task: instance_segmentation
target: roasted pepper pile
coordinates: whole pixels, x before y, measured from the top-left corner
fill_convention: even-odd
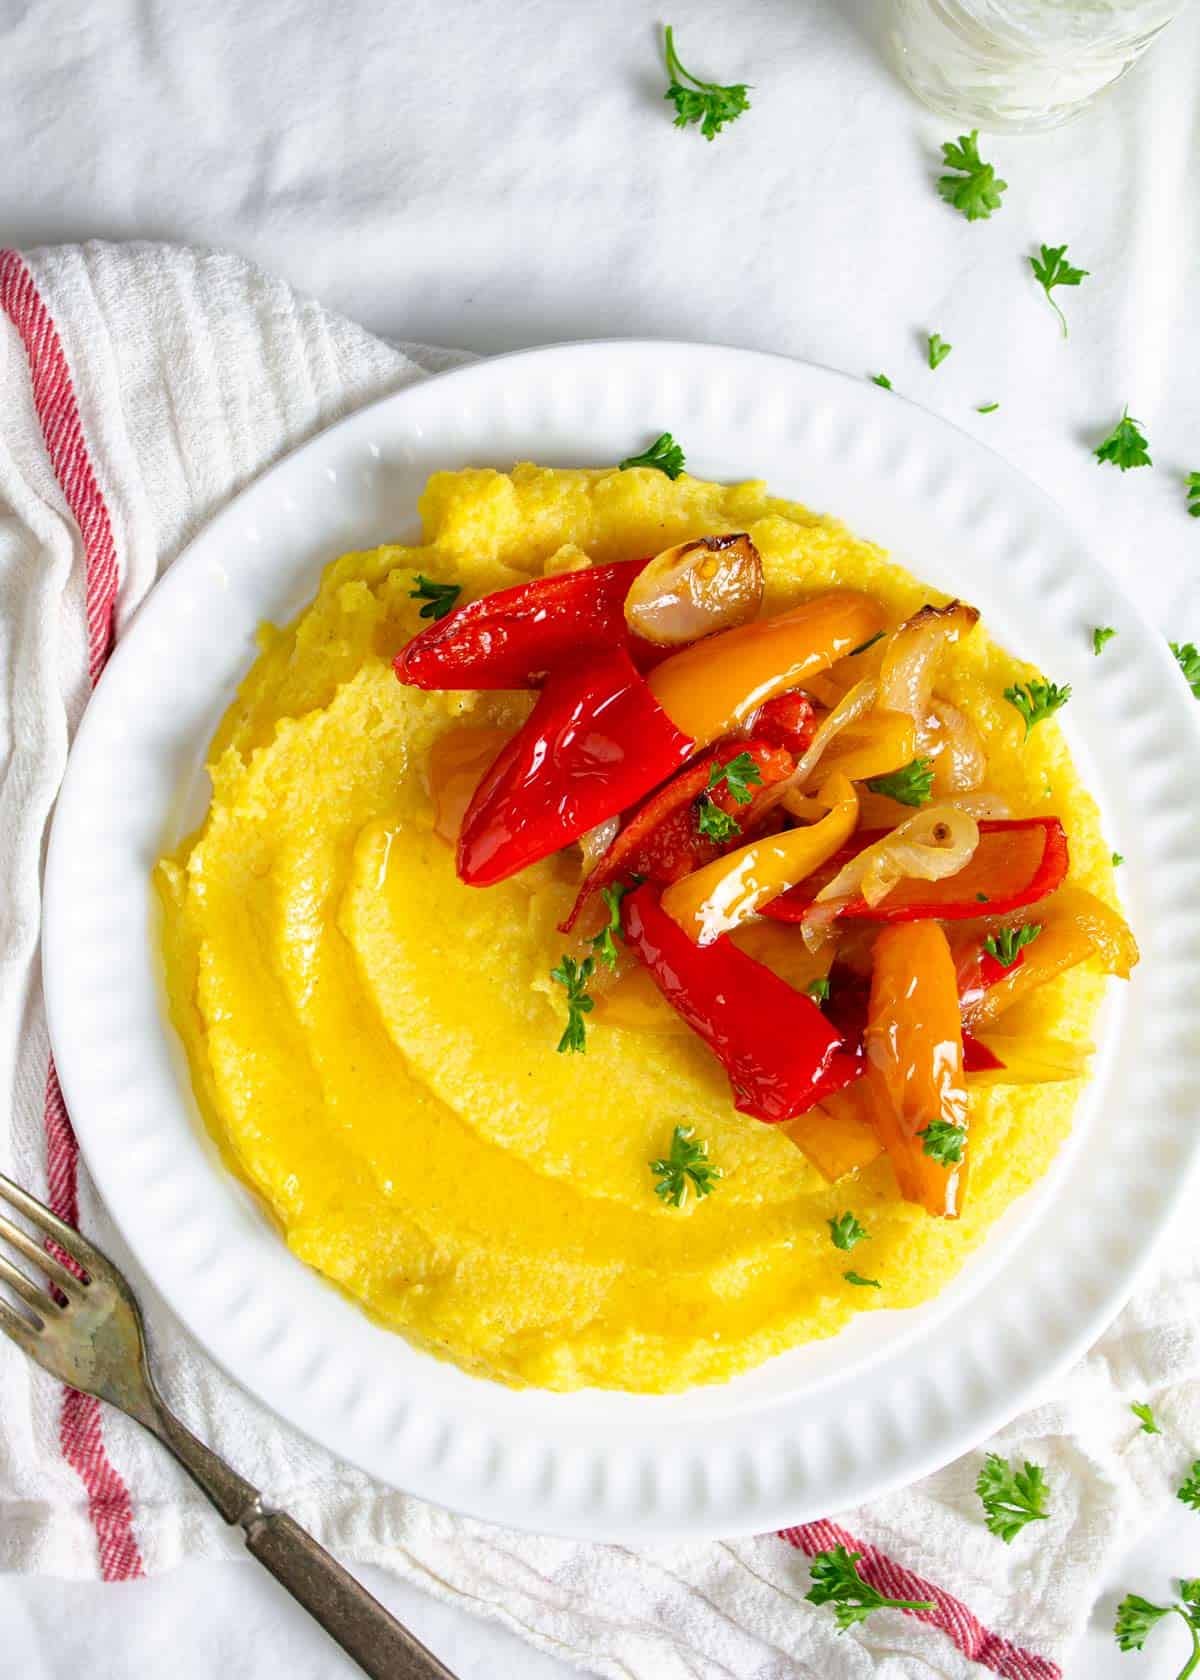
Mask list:
[[[561,927],[574,943],[554,976],[567,984],[570,1019],[559,1048],[583,1050],[593,984],[639,996],[636,1008],[668,1006],[721,1062],[738,1112],[778,1126],[833,1180],[887,1153],[900,1195],[941,1218],[961,1211],[969,1172],[969,1081],[1076,1077],[1082,1069],[1068,1047],[1028,1044],[992,1031],[1003,1013],[1033,989],[1088,958],[1125,977],[1138,958],[1134,939],[1117,911],[1069,883],[1069,836],[1055,814],[1015,815],[987,789],[987,749],[974,722],[939,693],[939,668],[979,615],[959,602],[927,607],[898,626],[867,593],[834,590],[765,617],[760,559],[746,533],[717,533],[657,555],[540,578],[456,608],[413,636],[394,661],[399,681],[428,690],[536,689],[527,722],[509,738],[466,728],[439,741],[431,771],[437,833],[455,845],[457,874],[467,887],[486,888],[568,848],[582,859],[577,899]]]

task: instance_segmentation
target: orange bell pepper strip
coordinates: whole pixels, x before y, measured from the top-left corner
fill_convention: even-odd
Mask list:
[[[1140,958],[1135,938],[1121,914],[1085,889],[1065,885],[1030,916],[1042,926],[1037,938],[1021,950],[1021,959],[979,995],[967,990],[962,1001],[962,1019],[974,1032],[986,1029],[1011,1006],[1050,979],[1095,956],[1106,972],[1126,979]]]
[[[902,1196],[936,1216],[955,1217],[961,1210],[967,1171],[966,1159],[945,1163],[926,1152],[925,1130],[935,1121],[966,1130],[967,1096],[963,1067],[963,1045],[955,964],[944,929],[934,921],[917,921],[887,926],[875,943],[865,1038],[867,1094],[872,1122],[890,1158]]]
[[[868,595],[849,590],[827,593],[782,614],[723,632],[696,643],[657,665],[647,678],[651,693],[677,728],[702,746],[735,729],[774,696],[802,685],[806,678],[824,670],[883,627],[883,608]]]
[[[820,801],[829,807],[828,815],[813,824],[762,837],[715,860],[667,886],[660,901],[663,908],[696,943],[704,945],[756,916],[762,906],[806,877],[837,852],[853,832],[858,816],[858,795],[844,775],[834,774],[825,782]]]

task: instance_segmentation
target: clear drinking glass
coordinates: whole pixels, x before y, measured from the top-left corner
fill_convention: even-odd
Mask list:
[[[933,109],[973,127],[1030,131],[1054,127],[1072,117],[1096,94],[1128,70],[1163,27],[1184,9],[1189,0],[891,0],[887,42],[899,73],[918,97]]]

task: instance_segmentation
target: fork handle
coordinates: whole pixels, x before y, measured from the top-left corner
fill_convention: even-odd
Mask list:
[[[287,1513],[254,1511],[242,1519],[247,1548],[373,1680],[455,1680],[451,1672],[392,1615]]]
[[[191,1431],[167,1408],[146,1372],[148,1405],[133,1412],[168,1448],[229,1525],[243,1528],[247,1549],[312,1616],[372,1680],[455,1680],[455,1676],[291,1517],[284,1512],[263,1510],[257,1490]]]

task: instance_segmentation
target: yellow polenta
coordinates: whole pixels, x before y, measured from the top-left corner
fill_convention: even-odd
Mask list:
[[[158,865],[170,1001],[203,1112],[226,1157],[274,1214],[291,1248],[384,1323],[431,1350],[497,1380],[566,1389],[589,1384],[657,1391],[722,1379],[797,1343],[836,1332],[854,1313],[923,1302],[945,1284],[1000,1213],[1047,1169],[1068,1127],[1079,1084],[983,1090],[972,1095],[972,1164],[965,1216],[950,1224],[899,1201],[887,1160],[830,1188],[781,1132],[733,1112],[723,1071],[697,1040],[590,1024],[586,1056],[555,1054],[564,1019],[563,992],[548,977],[565,944],[556,927],[575,894],[579,863],[560,856],[486,891],[459,884],[450,851],[433,833],[426,767],[432,741],[463,722],[516,727],[531,705],[528,695],[424,693],[397,683],[389,660],[420,625],[413,573],[464,583],[464,600],[552,569],[654,553],[686,537],[747,529],[764,557],[769,613],[836,584],[870,590],[898,622],[931,593],[840,524],[746,484],[729,487],[649,471],[555,471],[526,466],[435,474],[421,502],[425,544],[346,555],[327,568],[315,601],[288,630],[264,629],[262,650],[211,746],[212,805],[200,833]],[[1032,673],[993,645],[981,625],[938,682],[985,733],[993,786],[1020,814],[1058,812],[1070,831],[1074,879],[1111,898],[1113,881],[1096,814],[1052,722],[1020,744],[1021,722],[1001,691]],[[695,1126],[724,1174],[715,1194],[678,1212],[656,1199],[650,1166],[680,1123]],[[1086,1039],[1103,982],[1077,969],[1025,1005],[1023,1024],[1065,1038]],[[882,1290],[849,1286],[826,1220],[849,1206],[871,1233],[852,1259]]]

